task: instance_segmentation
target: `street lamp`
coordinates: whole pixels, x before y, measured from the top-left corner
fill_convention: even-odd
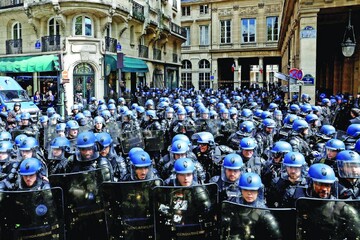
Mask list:
[[[350,57],[354,54],[355,50],[356,43],[355,38],[354,29],[352,25],[351,24],[351,8],[349,11],[349,15],[348,26],[346,27],[344,35],[342,45],[341,43],[342,48],[342,52],[345,57]]]

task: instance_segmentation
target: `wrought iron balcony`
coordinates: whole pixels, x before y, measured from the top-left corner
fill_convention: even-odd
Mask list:
[[[61,36],[59,35],[53,35],[51,36],[43,36],[41,39],[42,52],[59,51],[61,50],[60,42]]]
[[[139,45],[139,57],[146,58],[148,58],[148,47],[143,45]]]
[[[117,39],[106,36],[105,39],[105,50],[107,51],[116,53],[117,51]]]
[[[186,32],[185,28],[183,28],[176,24],[172,22],[170,23],[171,31],[171,32],[175,33],[185,38],[186,38],[187,35]]]
[[[22,52],[22,39],[14,39],[10,40],[6,40],[6,54],[21,54]]]
[[[154,48],[153,51],[153,59],[156,60],[161,60],[161,50],[160,49]]]
[[[24,0],[1,0],[0,3],[0,9],[5,8],[10,8],[14,7],[23,6],[24,2]]]
[[[176,63],[178,62],[178,54],[173,53],[173,62]]]
[[[134,1],[133,2],[133,6],[132,10],[133,8],[132,14],[134,18],[140,21],[144,22],[145,20],[144,10],[144,6],[143,6],[140,4]]]

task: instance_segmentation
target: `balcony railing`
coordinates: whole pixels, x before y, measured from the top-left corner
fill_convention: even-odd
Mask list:
[[[171,31],[177,34],[182,36],[182,37],[186,38],[187,35],[186,32],[185,28],[183,28],[176,24],[172,22],[170,23]]]
[[[138,20],[144,22],[145,20],[144,10],[144,6],[143,6],[140,4],[134,1],[133,2],[133,17]]]
[[[139,57],[146,58],[148,58],[148,47],[143,45],[139,45]]]
[[[107,51],[116,53],[117,51],[116,46],[117,48],[117,39],[106,36],[105,39],[105,50]]]
[[[161,50],[160,49],[154,48],[153,51],[153,59],[156,60],[161,60]]]
[[[22,39],[14,39],[10,40],[6,40],[6,54],[21,54],[22,52]]]
[[[43,36],[41,39],[42,52],[59,51],[60,51],[61,48],[60,43],[61,36],[59,35],[55,35],[51,36]]]
[[[173,53],[173,62],[176,63],[178,62],[178,54]]]
[[[0,9],[3,8],[8,8],[22,6],[24,4],[24,0],[1,0],[0,3]]]

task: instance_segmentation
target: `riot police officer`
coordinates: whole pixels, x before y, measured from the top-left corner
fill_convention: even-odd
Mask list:
[[[316,163],[323,163],[333,168],[335,172],[337,172],[336,157],[339,152],[345,150],[345,146],[344,142],[338,139],[331,139],[327,141],[325,145],[325,150],[323,153],[323,155],[318,158],[313,162]]]
[[[230,153],[224,157],[223,163],[220,176],[215,176],[209,180],[217,184],[219,192],[219,196],[220,202],[224,200],[228,200],[234,197],[239,197],[240,193],[238,186],[238,184],[241,174],[243,166],[243,161],[239,154],[234,153]]]
[[[63,137],[55,137],[50,143],[50,145],[48,151],[47,168],[48,166],[49,175],[69,172],[73,163],[73,159],[70,153],[71,149],[70,151],[71,146],[70,142],[67,138]]]
[[[195,166],[192,159],[188,158],[180,158],[175,161],[174,165],[175,177],[171,177],[166,180],[165,184],[169,186],[184,186],[188,187],[191,186],[198,185],[195,172]]]
[[[133,153],[134,154],[129,154],[130,161],[129,172],[124,178],[124,181],[139,181],[144,180],[155,179],[160,178],[158,177],[156,169],[153,168],[153,164],[149,154],[147,152],[143,151],[140,150]]]
[[[279,176],[273,179],[272,183],[267,193],[267,202],[270,207],[274,207],[295,208],[295,201],[299,198],[305,196],[305,192],[307,184],[306,178],[306,164],[304,156],[298,152],[288,152],[284,157],[283,165],[283,169]]]
[[[338,153],[336,157],[337,166],[339,177],[339,199],[360,199],[360,156],[358,153],[351,150],[345,150]]]
[[[96,136],[98,144],[99,142],[100,147],[99,151],[100,155],[100,158],[106,158],[111,164],[113,172],[114,179],[115,183],[123,179],[127,173],[127,169],[126,164],[124,159],[115,152],[113,144],[113,141],[109,133],[104,132],[102,133],[98,133]]]
[[[306,140],[307,135],[308,137],[309,131],[309,127],[308,123],[304,120],[300,119],[298,119],[294,121],[292,128],[293,130],[291,134],[292,134],[290,138],[289,143],[292,145],[293,151],[299,152],[303,154],[309,166],[310,165],[311,165],[314,159],[310,152],[312,152],[308,142]]]
[[[256,133],[255,138],[258,144],[257,150],[258,148],[258,155],[267,160],[269,153],[271,146],[272,148],[273,143],[273,139],[275,134],[274,131],[276,127],[276,124],[274,120],[269,118],[267,118],[262,121],[262,129]]]
[[[250,137],[245,137],[247,138],[243,138],[240,142],[239,149],[240,149],[239,154],[243,160],[244,164],[244,171],[247,172],[254,172],[260,175],[262,170],[263,165],[265,164],[265,160],[262,158],[255,155],[254,152],[257,146],[256,140],[254,138]]]
[[[45,179],[41,173],[42,171],[42,163],[36,158],[28,158],[21,162],[19,170],[20,179],[19,180],[19,190],[37,190],[48,189],[51,187],[50,186],[49,182]]]

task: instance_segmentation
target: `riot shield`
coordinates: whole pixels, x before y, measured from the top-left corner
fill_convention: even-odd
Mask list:
[[[143,134],[145,145],[145,151],[161,151],[165,149],[165,131],[161,130],[145,130],[144,129]]]
[[[47,126],[44,130],[44,141],[43,145],[44,149],[48,149],[50,143],[53,139],[57,137],[56,130],[56,126],[54,125],[49,125],[51,126]]]
[[[217,232],[217,212],[218,192],[216,184],[205,184],[207,185],[202,185],[187,187],[155,187],[153,191],[154,212],[155,224],[155,239],[160,240],[176,239],[181,240],[189,239],[193,240],[200,239],[218,239]]]
[[[154,225],[151,189],[156,186],[162,185],[162,180],[158,179],[152,179],[154,180],[142,181],[134,181],[114,183],[110,183],[106,182],[101,185],[101,191],[104,200],[105,212],[109,238],[112,239],[154,239]]]
[[[285,239],[290,240],[295,239],[296,221],[296,213],[295,209],[285,208],[284,209],[278,208],[256,208],[248,206],[227,201],[223,201],[221,205],[221,224],[220,239],[241,239],[245,240],[254,239]]]
[[[113,144],[118,145],[119,143],[119,138],[120,132],[121,132],[118,124],[116,123],[118,122],[110,121],[112,122],[107,123],[107,127],[109,131],[110,136],[111,135],[113,142]]]
[[[62,191],[59,187],[50,189],[35,191],[22,191],[0,192],[0,239],[39,239],[43,240],[48,239],[65,239],[63,216],[64,207],[63,202]]]
[[[65,174],[56,174],[49,176],[50,183],[54,186],[62,187],[64,193],[65,215],[65,224],[68,239],[107,239],[105,220],[105,216],[102,198],[98,188],[103,181],[103,176],[101,168],[95,170]]]
[[[120,139],[120,145],[123,153],[126,154],[134,147],[139,147],[144,149],[145,147],[145,145],[141,130],[137,130],[131,132],[121,133],[119,137]]]
[[[301,198],[296,201],[297,221],[297,227],[296,231],[297,235],[297,239],[312,239],[316,240],[323,239],[360,239],[360,219],[359,215],[360,211],[360,200],[346,200],[348,201],[340,200],[321,199],[307,198]]]

